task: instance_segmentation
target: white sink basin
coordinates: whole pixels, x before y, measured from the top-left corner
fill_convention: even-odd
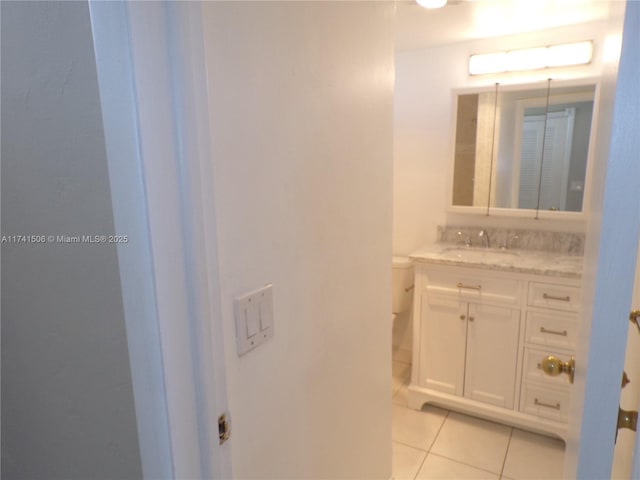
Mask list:
[[[517,253],[507,252],[492,251],[486,253],[484,259],[485,263],[508,264],[510,265],[515,263],[519,259],[519,255]]]
[[[476,260],[481,261],[483,257],[484,252],[478,250],[459,248],[447,248],[442,251],[440,255],[442,258],[451,259],[472,260]]]
[[[459,248],[453,247],[451,248],[444,248],[440,254],[441,258],[487,264],[511,265],[518,260],[519,256],[517,253],[507,251],[486,249],[478,249],[462,247]]]

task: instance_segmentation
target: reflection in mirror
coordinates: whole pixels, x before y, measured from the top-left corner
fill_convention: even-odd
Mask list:
[[[496,98],[492,92],[459,95],[454,168],[453,206],[487,206],[510,209],[536,209],[540,192],[539,208],[543,210],[580,212],[582,209],[594,99],[595,85],[568,87],[552,87],[545,132],[545,121],[547,89],[543,87],[536,89],[502,91]],[[494,105],[496,110],[494,168],[490,171],[487,166],[491,164],[492,129],[485,126],[493,123]],[[491,107],[481,106],[483,96],[491,99]]]
[[[501,138],[497,161],[496,207],[581,212],[582,208],[595,90],[594,86],[553,89],[549,99],[549,104],[545,123],[546,92],[542,90],[525,92],[526,96],[519,92],[506,93],[501,103],[503,111],[501,119],[504,125],[514,129],[512,139]]]

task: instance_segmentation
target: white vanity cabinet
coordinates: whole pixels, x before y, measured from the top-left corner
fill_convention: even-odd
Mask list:
[[[549,282],[547,277],[495,270],[417,262],[416,269],[414,308],[414,343],[412,378],[409,390],[409,406],[418,409],[425,403],[431,403],[486,418],[561,437],[566,437],[567,411],[571,388],[567,376],[549,377],[540,369],[540,362],[550,354],[567,361],[573,352],[578,321],[577,312],[580,301],[579,280],[553,277]]]
[[[521,292],[520,282],[461,271],[440,270],[436,268],[424,270],[427,280],[421,295],[420,320],[420,350],[424,352],[420,359],[420,384],[427,388],[484,402],[502,407],[513,408],[517,357],[520,325],[519,299]]]

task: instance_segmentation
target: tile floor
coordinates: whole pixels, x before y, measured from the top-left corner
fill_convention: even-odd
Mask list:
[[[564,459],[564,443],[558,440],[428,405],[417,411],[407,408],[407,388],[410,376],[410,364],[394,361],[392,386],[393,404],[393,480],[460,479],[487,479],[522,480],[527,479],[544,480],[561,479]]]

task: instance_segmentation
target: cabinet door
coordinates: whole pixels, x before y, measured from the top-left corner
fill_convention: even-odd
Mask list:
[[[467,303],[455,299],[424,294],[421,301],[421,321],[420,376],[420,384],[425,387],[447,393],[461,396],[463,392],[467,321]]]
[[[465,385],[464,386],[464,396],[471,399],[510,409],[514,407],[514,400],[519,333],[519,311],[506,308],[482,305],[469,303]]]

